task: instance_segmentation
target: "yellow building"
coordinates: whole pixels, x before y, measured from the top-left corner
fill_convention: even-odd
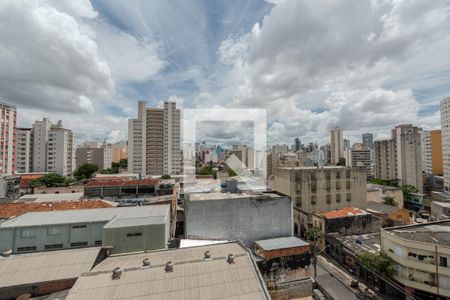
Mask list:
[[[450,267],[449,263],[450,257],[450,221],[439,221],[427,223],[387,228],[381,230],[381,247],[382,251],[392,258],[397,265],[397,274],[393,276],[395,280],[404,285],[406,290],[412,293],[419,299],[430,298],[437,296],[444,297],[450,297]]]
[[[422,133],[422,158],[423,170],[428,174],[439,175],[443,175],[443,162],[442,147],[441,130],[430,130]]]

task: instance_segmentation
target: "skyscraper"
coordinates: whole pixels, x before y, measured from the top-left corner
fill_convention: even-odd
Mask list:
[[[17,128],[16,135],[16,173],[27,173],[31,172],[32,168],[32,133],[31,135],[32,129],[30,128]]]
[[[299,151],[302,147],[302,146],[301,142],[299,138],[295,138],[294,143],[294,151]]]
[[[138,119],[129,119],[128,130],[128,167],[130,172],[148,175],[181,174],[181,169],[180,129],[180,110],[176,108],[176,103],[170,102],[165,102],[163,108],[148,108],[146,101],[138,101]]]
[[[375,170],[375,177],[381,179],[388,180],[397,179],[396,166],[396,158],[395,141],[392,139],[387,139],[383,140],[375,141],[374,146],[375,160],[374,158]]]
[[[444,191],[450,194],[450,97],[442,100],[440,104],[441,118],[441,126],[442,148],[443,163],[444,185]]]
[[[75,157],[74,136],[73,131],[69,129],[63,128],[61,120],[56,124],[52,124],[48,133],[47,162],[47,172],[53,172],[59,174],[63,176],[71,176],[75,170]]]
[[[47,172],[47,156],[48,138],[50,129],[52,124],[49,119],[45,118],[44,117],[42,121],[35,121],[32,127],[33,142],[32,143],[32,172]]]
[[[0,102],[1,116],[0,143],[0,175],[11,175],[15,173],[16,143],[16,126],[17,116],[16,107],[12,105],[2,102]]]
[[[373,134],[371,133],[366,133],[362,134],[362,144],[369,148],[369,149],[373,150],[374,146],[373,139]]]
[[[423,171],[427,174],[438,175],[442,176],[443,172],[442,151],[441,130],[422,131],[422,167]]]
[[[341,128],[339,127],[335,127],[331,132],[331,165],[335,165],[339,162],[340,158],[344,158],[344,149],[343,132]]]

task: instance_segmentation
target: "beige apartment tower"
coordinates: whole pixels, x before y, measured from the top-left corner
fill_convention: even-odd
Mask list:
[[[332,130],[331,131],[331,163],[332,165],[336,165],[342,157],[343,159],[344,157],[344,147],[343,132],[341,128],[337,127]]]
[[[446,193],[450,193],[450,97],[449,97],[441,101],[440,105],[441,119],[441,127],[442,149],[443,164],[444,184],[444,190]]]
[[[396,168],[396,152],[395,141],[391,139],[384,140],[374,141],[374,153],[375,159],[374,157],[375,171],[375,177],[380,179],[387,180],[397,179]]]
[[[138,173],[143,176],[148,175],[162,175],[167,174],[172,175],[181,173],[180,125],[180,110],[176,108],[176,103],[170,102],[165,102],[163,108],[148,108],[146,101],[138,101],[138,119],[129,119],[128,146],[128,168],[130,173]]]

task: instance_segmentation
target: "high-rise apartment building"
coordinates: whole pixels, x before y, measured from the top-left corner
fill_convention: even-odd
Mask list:
[[[331,163],[332,165],[336,165],[342,157],[343,159],[344,157],[344,147],[343,132],[341,128],[337,127],[332,130],[331,131]]]
[[[299,138],[295,138],[294,143],[294,151],[299,151],[302,147],[302,146],[301,142]]]
[[[75,158],[74,135],[72,131],[68,129],[63,128],[61,121],[58,121],[58,123],[52,125],[48,133],[47,162],[47,172],[51,172],[56,173],[63,176],[71,176],[75,170]]]
[[[123,159],[127,159],[127,142],[125,141],[121,141],[111,145],[112,157],[112,162],[116,162],[116,163]]]
[[[443,172],[442,146],[441,134],[441,130],[422,131],[422,168],[425,173],[429,175],[438,175],[442,176]]]
[[[374,154],[375,158],[374,161],[374,165],[375,177],[381,179],[388,180],[397,179],[396,168],[396,152],[395,141],[392,139],[388,139],[384,140],[374,141]]]
[[[442,149],[443,163],[444,185],[444,191],[450,194],[450,97],[449,97],[442,100],[440,104],[441,120],[441,127]]]
[[[128,130],[128,168],[130,172],[146,175],[180,174],[181,170],[180,127],[180,110],[176,108],[176,103],[170,102],[165,102],[163,108],[148,108],[146,101],[139,101],[138,106],[138,119],[129,119]]]
[[[363,144],[359,143],[355,143],[352,148],[347,151],[348,154],[346,158],[346,162],[347,166],[354,167],[364,167],[366,174],[367,181],[373,177],[372,172],[372,165],[371,150]]]
[[[16,173],[27,173],[31,172],[32,168],[32,128],[17,128],[16,135]]]
[[[373,134],[371,133],[366,133],[362,134],[362,144],[369,148],[369,149],[373,150],[374,146],[373,138]]]
[[[79,167],[85,163],[89,163],[97,165],[100,170],[104,169],[108,169],[112,167],[112,144],[102,143],[104,144],[92,145],[88,145],[90,144],[80,146],[76,150],[76,166]]]
[[[406,124],[404,125],[400,125],[393,129],[393,137],[396,141],[397,167],[397,177],[401,186],[407,184],[415,186],[419,190],[420,194],[423,190],[422,164],[421,145],[421,129],[410,124]]]
[[[0,102],[1,117],[0,142],[0,175],[11,175],[15,173],[15,169],[16,149],[15,145],[16,143],[16,128],[17,116],[16,107],[12,105],[2,102]]]
[[[32,134],[33,138],[32,149],[32,172],[47,172],[47,152],[49,132],[52,124],[49,119],[43,117],[43,121],[35,121],[32,127]]]

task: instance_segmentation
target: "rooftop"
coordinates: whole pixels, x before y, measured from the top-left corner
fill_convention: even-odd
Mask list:
[[[450,208],[450,202],[443,202],[434,201],[431,203],[442,207]]]
[[[129,186],[134,186],[139,185],[137,186],[146,185],[155,185],[159,184],[160,180],[158,179],[145,179],[141,180],[93,180],[86,184],[85,187],[108,187]]]
[[[358,208],[347,207],[339,210],[333,211],[324,212],[320,213],[324,218],[329,219],[336,218],[351,217],[359,215],[364,215],[368,214],[367,212]]]
[[[322,167],[315,166],[311,166],[307,167],[303,166],[302,167],[298,167],[294,166],[296,167],[279,167],[279,169],[283,169],[290,170],[290,169],[297,170],[313,170],[330,169],[352,169],[351,167],[343,166],[320,166]]]
[[[398,187],[390,186],[375,184],[367,183],[366,185],[367,191],[374,190],[379,190],[381,189],[382,191],[391,190],[402,190]]]
[[[25,201],[44,202],[63,201],[67,201],[78,200],[82,198],[84,194],[82,193],[60,193],[56,194],[30,194],[24,195],[18,199],[20,200],[18,201]]]
[[[236,242],[145,253],[111,256],[107,258],[95,267],[91,272],[81,275],[69,293],[67,300],[78,299],[174,299],[270,299],[262,278],[255,263],[251,259],[249,252]],[[120,278],[112,280],[112,270],[118,267],[122,270]],[[165,268],[168,261],[173,262],[173,270],[166,273]],[[234,263],[227,263],[227,257],[230,253],[234,255]],[[143,266],[143,259],[148,259],[151,266]],[[205,251],[210,251],[211,258],[205,258]]]
[[[259,193],[255,194],[247,193],[226,193],[215,192],[211,193],[191,194],[189,197],[189,201],[200,201],[217,200],[234,199],[257,198],[281,198],[281,196],[277,194],[273,193]]]
[[[0,229],[3,228],[26,227],[47,225],[70,224],[96,222],[108,222],[114,218],[116,219],[135,219],[164,216],[170,216],[170,206],[166,204],[164,205],[158,205],[140,206],[126,207],[104,208],[94,209],[74,210],[39,212],[30,212],[13,219],[8,220],[0,224]]]
[[[309,243],[299,238],[295,237],[284,237],[280,238],[269,239],[257,241],[254,243],[263,249],[269,251],[271,250],[284,249],[289,248],[300,247],[309,246]]]
[[[90,248],[74,249],[15,255],[8,257],[0,257],[0,288],[5,287],[43,282],[77,278],[83,273],[90,271],[98,255],[100,248],[96,247],[94,248]]]
[[[368,204],[367,211],[369,212],[374,211],[372,212],[376,213],[390,214],[400,209],[397,205],[389,205],[384,203],[371,201],[368,201],[367,204]]]
[[[382,229],[390,234],[406,240],[414,241],[423,243],[434,244],[450,247],[450,221],[444,220],[445,221],[440,221],[417,224],[411,225],[392,227]]]
[[[380,232],[376,233],[372,233],[359,235],[344,236],[339,233],[331,233],[327,235],[333,238],[338,241],[347,248],[353,253],[358,253],[362,251],[369,251],[375,253],[381,252]]]
[[[70,210],[90,209],[103,208],[108,208],[113,206],[101,200],[80,200],[78,201],[70,201],[60,202],[46,203],[48,202],[38,203],[34,202],[30,203],[25,203],[21,202],[0,204],[0,219],[8,219],[13,217],[17,217],[24,214],[31,212],[55,211]]]

